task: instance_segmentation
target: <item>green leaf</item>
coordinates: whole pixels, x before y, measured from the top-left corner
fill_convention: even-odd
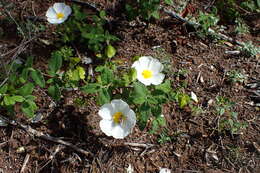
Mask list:
[[[34,86],[32,83],[28,83],[26,84],[20,88],[18,90],[18,94],[22,95],[23,96],[29,95],[33,92]]]
[[[33,63],[33,56],[31,56],[27,57],[27,59],[25,65],[27,67],[32,67]]]
[[[51,97],[55,100],[58,101],[59,100],[61,96],[61,92],[59,86],[57,85],[52,85],[48,88],[48,92]]]
[[[173,1],[171,0],[164,0],[164,2],[168,5],[172,5],[173,3]]]
[[[158,116],[160,117],[158,117],[152,121],[152,128],[151,133],[157,133],[155,132],[159,130],[159,128],[166,126],[166,121],[164,117]]]
[[[24,113],[30,118],[34,117],[34,113],[38,108],[34,101],[28,100],[22,103],[24,104],[21,105],[21,109],[23,113]]]
[[[135,83],[134,84],[134,90],[132,94],[131,95],[131,96],[133,100],[134,104],[142,104],[146,101],[147,97],[147,96],[149,93],[148,89],[142,84],[137,82]]]
[[[3,100],[5,105],[10,106],[8,105],[13,105],[17,102],[23,102],[24,100],[25,99],[21,96],[11,96],[7,95],[3,97],[5,98]]]
[[[141,105],[139,109],[139,115],[140,113],[139,120],[139,126],[141,130],[145,130],[144,129],[146,126],[148,120],[151,113],[151,109],[149,105],[146,103],[145,103]]]
[[[22,73],[19,79],[21,83],[26,83],[28,81],[29,69],[30,68],[24,68],[22,71]]]
[[[54,52],[52,55],[51,60],[50,58],[48,66],[49,68],[49,74],[53,76],[53,74],[54,76],[56,72],[61,68],[62,64],[62,57],[58,52]]]
[[[0,95],[3,94],[5,94],[6,93],[8,88],[8,84],[4,84],[0,89]]]
[[[101,81],[102,85],[107,85],[114,81],[113,71],[108,68],[104,66],[100,66],[95,69],[96,72],[100,72],[101,74],[100,73]]]
[[[159,19],[160,17],[160,15],[158,11],[156,10],[152,12],[151,15],[152,16],[156,19]]]
[[[23,102],[25,100],[23,96],[17,96],[19,95],[15,96],[12,96],[12,99],[16,102]]]
[[[83,67],[79,66],[78,65],[76,69],[78,70],[79,78],[81,79],[85,79],[85,69]]]
[[[157,90],[159,90],[167,94],[171,92],[172,92],[171,84],[170,80],[166,80],[165,82],[159,85],[156,85],[155,88]]]
[[[94,83],[90,83],[86,85],[81,88],[82,91],[86,93],[93,94],[91,93],[95,93],[99,91],[101,87],[100,84]]]
[[[109,89],[103,88],[99,91],[98,96],[98,103],[101,105],[105,104],[110,102],[111,98],[109,93],[108,90]]]
[[[155,105],[157,106],[152,106],[151,110],[152,114],[156,117],[161,117],[162,113],[162,106],[160,105]]]
[[[44,88],[45,86],[45,81],[43,76],[41,72],[42,71],[36,70],[32,71],[31,72],[31,76],[35,83],[41,87]]]
[[[107,13],[103,10],[102,9],[99,13],[100,18],[105,18],[106,14]]]
[[[81,79],[85,79],[85,69],[83,67],[79,66],[77,66],[76,69],[67,71],[66,75],[68,75],[69,79],[73,81],[79,81]]]
[[[111,45],[109,44],[106,48],[105,53],[108,58],[110,58],[114,57],[116,53],[116,49]]]
[[[183,93],[179,95],[178,99],[179,105],[181,109],[183,108],[189,103],[190,99],[189,95],[188,95],[184,93]]]
[[[15,104],[15,100],[11,98],[13,97],[11,96],[8,95],[4,96],[3,100],[5,105],[7,106],[10,105],[14,105]]]

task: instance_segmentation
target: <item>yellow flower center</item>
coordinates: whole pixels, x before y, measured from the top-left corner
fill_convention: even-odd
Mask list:
[[[57,19],[61,19],[64,18],[64,14],[62,13],[57,13],[56,15]]]
[[[153,75],[151,70],[143,70],[142,74],[145,79],[151,78]]]
[[[125,120],[125,117],[122,112],[116,112],[113,116],[113,121],[117,124],[121,123],[122,120]]]

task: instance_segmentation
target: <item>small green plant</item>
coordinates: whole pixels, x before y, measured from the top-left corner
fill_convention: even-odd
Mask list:
[[[10,64],[6,66],[6,69],[10,69],[10,76],[9,74],[8,79],[0,88],[0,103],[2,107],[6,108],[6,109],[11,116],[15,113],[14,108],[15,106],[19,106],[21,111],[27,116],[31,118],[32,117],[34,116],[34,113],[38,108],[34,101],[36,98],[33,94],[34,87],[38,85],[40,87],[45,87],[45,81],[42,72],[39,70],[37,70],[32,67],[33,61],[33,57],[29,56],[25,64],[18,63],[15,61]]]
[[[161,0],[148,0],[150,1],[144,0],[132,0],[134,1],[130,1],[130,3],[126,4],[125,8],[128,16],[131,20],[139,16],[146,20],[150,20],[152,18],[158,19],[160,18],[159,9]],[[169,5],[170,5],[174,2],[171,0],[164,0],[165,3]]]
[[[230,70],[232,71],[227,72],[227,81],[233,83],[242,83],[246,81],[247,77],[247,76],[243,74],[238,71],[234,70]]]
[[[258,54],[260,54],[260,47],[257,47],[253,45],[251,41],[245,43],[243,43],[242,48],[240,50],[246,54],[248,56],[253,57],[257,55]]]
[[[241,7],[245,9],[250,11],[251,12],[255,12],[259,13],[260,11],[260,1],[258,0],[247,0],[241,3]]]
[[[211,28],[216,27],[219,20],[219,17],[217,15],[217,9],[215,8],[214,7],[211,13],[205,13],[201,11],[199,12],[198,21],[201,27],[199,32],[198,33],[199,36],[203,37],[212,35],[211,31],[210,33],[209,30]]]
[[[238,120],[238,115],[237,113],[232,111],[233,107],[235,103],[230,101],[229,99],[224,97],[218,96],[216,99],[216,109],[217,113],[220,117],[218,130],[223,133],[226,129],[227,130],[233,135],[234,134],[240,134],[240,131],[248,126],[247,125],[247,124]]]
[[[168,142],[172,141],[172,139],[170,135],[169,137],[168,130],[167,129],[163,129],[163,130],[159,135],[158,140],[157,138],[158,142],[158,143],[163,144],[167,143]]]
[[[250,33],[249,32],[249,28],[247,24],[240,18],[237,18],[235,21],[236,25],[237,25],[235,29],[235,33],[240,34]]]
[[[96,54],[101,54],[102,56],[102,52],[106,57],[112,58],[115,54],[115,50],[116,51],[111,44],[113,42],[118,40],[118,38],[112,35],[106,30],[105,31],[104,27],[106,23],[106,19],[105,17],[106,15],[104,11],[100,11],[99,16],[95,15],[87,15],[86,13],[82,12],[79,6],[74,5],[73,8],[74,14],[75,15],[70,17],[70,19],[59,28],[59,33],[61,36],[61,38],[64,43],[73,42],[77,45],[81,45],[85,46],[95,53]]]

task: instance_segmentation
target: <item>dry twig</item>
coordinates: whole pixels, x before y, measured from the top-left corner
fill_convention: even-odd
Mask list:
[[[20,171],[20,173],[23,173],[25,170],[27,164],[29,160],[30,156],[29,154],[26,154],[22,167]]]
[[[69,147],[73,149],[78,152],[79,152],[87,156],[93,156],[93,154],[74,145],[69,142],[67,142],[58,138],[47,135],[42,132],[38,131],[34,129],[30,126],[29,125],[25,125],[14,120],[10,120],[7,118],[1,115],[0,116],[0,117],[10,124],[14,126],[17,126],[25,130],[26,132],[35,137],[37,137],[50,141],[64,145]]]

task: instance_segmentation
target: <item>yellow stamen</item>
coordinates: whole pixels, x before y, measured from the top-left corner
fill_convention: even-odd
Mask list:
[[[145,79],[151,78],[153,76],[152,71],[148,70],[143,70],[142,74]]]
[[[57,13],[56,15],[57,19],[61,19],[64,18],[64,14],[62,13]]]
[[[125,117],[122,112],[116,112],[113,116],[113,121],[117,124],[121,123],[121,121],[125,119]]]

